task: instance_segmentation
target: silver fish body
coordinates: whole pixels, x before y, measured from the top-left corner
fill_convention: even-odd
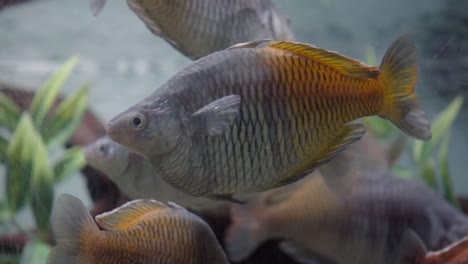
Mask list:
[[[105,136],[86,146],[85,151],[85,155],[87,163],[94,168],[99,170],[107,175],[116,183],[120,190],[133,199],[156,199],[164,202],[168,201],[173,202],[185,207],[190,207],[201,208],[216,205],[216,202],[205,198],[191,196],[174,188],[163,180],[153,169],[150,163],[145,159],[139,155],[125,147],[113,141],[109,137]]]
[[[293,40],[294,36],[290,29],[288,20],[278,12],[271,0],[128,0],[128,5],[141,19],[154,34],[161,37],[185,55],[191,58],[196,59],[217,51],[225,49],[237,43],[260,39]]]
[[[145,157],[161,177],[175,188],[195,196],[203,196],[215,199],[229,199],[234,194],[253,191],[264,191],[295,181],[328,162],[339,152],[362,137],[365,131],[364,126],[349,122],[362,117],[372,115],[387,116],[412,136],[427,140],[430,136],[430,127],[423,112],[419,107],[410,85],[386,87],[387,84],[399,84],[412,79],[404,76],[410,67],[414,73],[415,60],[404,60],[409,56],[413,56],[416,52],[404,37],[394,42],[384,58],[383,65],[393,71],[387,74],[375,67],[367,66],[338,54],[305,44],[288,42],[274,42],[267,44],[261,41],[240,44],[224,51],[217,52],[198,60],[174,76],[150,96],[117,116],[107,124],[106,129],[109,137]],[[402,68],[400,73],[405,79],[400,82],[390,82],[383,78],[399,78],[398,66]],[[393,95],[394,93],[411,95],[412,102]],[[397,63],[396,68],[387,64]]]

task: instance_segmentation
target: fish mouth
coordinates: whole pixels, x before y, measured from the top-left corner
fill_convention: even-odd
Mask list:
[[[120,129],[118,129],[118,121],[117,123],[114,119],[110,121],[105,125],[105,130],[107,134],[112,140],[117,141],[118,138],[121,133],[120,134]]]

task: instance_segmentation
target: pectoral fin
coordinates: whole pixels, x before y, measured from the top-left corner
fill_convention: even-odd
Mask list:
[[[191,123],[192,131],[194,136],[214,136],[222,134],[225,130],[235,119],[238,115],[240,111],[240,107],[241,99],[239,95],[229,95],[212,102],[192,114]]]

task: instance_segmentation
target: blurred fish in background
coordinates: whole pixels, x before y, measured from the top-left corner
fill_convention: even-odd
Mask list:
[[[88,165],[108,175],[126,195],[133,199],[156,199],[160,201],[170,201],[185,207],[200,208],[217,205],[218,202],[204,198],[191,196],[175,189],[164,181],[153,169],[149,162],[139,155],[129,150],[125,147],[113,141],[109,137],[105,136],[88,145],[85,149],[85,155]]]
[[[127,203],[111,212],[98,215],[95,223],[85,206],[80,200],[70,195],[64,194],[56,200],[51,219],[52,227],[58,244],[51,252],[48,258],[48,264],[87,264],[110,263],[148,263],[225,264],[229,263],[226,256],[210,228],[202,219],[183,208],[173,203],[164,204],[154,200],[135,200]]]
[[[336,175],[335,183],[320,175],[311,176],[295,184],[295,189],[289,186],[263,194],[248,207],[234,206],[232,212],[232,224],[226,235],[225,242],[230,258],[235,262],[244,259],[261,244],[270,239],[279,239],[284,240],[281,244],[282,249],[300,260],[325,259],[331,261],[326,263],[415,263],[425,255],[425,249],[437,250],[454,242],[468,234],[468,218],[441,197],[422,184],[385,173],[378,175],[371,171],[363,173],[350,171],[347,175]]]
[[[162,38],[186,56],[193,59],[197,59],[217,51],[223,50],[235,44],[261,39],[284,40],[294,40],[294,36],[289,26],[289,20],[279,12],[271,0],[220,0],[216,1],[202,0],[126,0],[129,6],[145,24],[152,33]],[[89,0],[92,11],[96,15],[103,9],[107,0]]]

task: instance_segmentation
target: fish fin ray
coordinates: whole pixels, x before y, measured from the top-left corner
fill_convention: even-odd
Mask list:
[[[96,221],[99,226],[105,230],[112,231],[125,230],[134,225],[138,222],[149,213],[153,213],[155,211],[168,208],[170,207],[158,201],[149,199],[145,200],[140,199],[131,201],[112,211],[101,214],[96,217]]]
[[[275,187],[279,187],[301,179],[308,175],[324,164],[328,163],[329,161],[355,141],[360,140],[366,131],[365,125],[357,124],[345,124],[341,131],[326,149],[322,153],[318,154],[316,158],[311,160],[306,163],[314,165],[301,174],[290,177],[278,183]]]
[[[230,50],[248,48],[255,48],[262,44],[273,41],[270,39],[260,39],[262,40],[258,40],[247,42],[239,43],[235,44],[225,50]]]
[[[336,263],[332,261],[325,257],[320,256],[306,251],[299,246],[294,243],[290,241],[283,241],[279,243],[279,245],[280,249],[288,255],[292,257],[293,259],[302,264],[333,264]]]
[[[416,48],[413,42],[406,36],[402,36],[393,42],[384,56],[380,67],[382,71],[381,77],[384,93],[384,104],[381,116],[389,120],[407,134],[415,138],[426,141],[432,138],[430,124],[425,113],[420,106],[417,96],[414,91],[418,78],[418,70]]]
[[[59,245],[59,246],[54,247],[50,252],[47,259],[47,264],[64,264],[62,263],[76,264],[87,263],[82,260],[80,260],[80,258],[76,251],[66,246]]]
[[[168,206],[171,208],[175,209],[179,209],[186,210],[185,208],[173,202],[167,202]]]
[[[84,239],[91,238],[93,234],[99,233],[99,229],[84,204],[77,198],[68,194],[62,194],[55,203],[51,218],[51,224],[57,242],[57,246],[53,248],[48,257],[47,264],[73,263],[72,264],[86,263],[86,255],[88,253],[83,251],[81,245],[91,242]]]
[[[245,204],[245,201],[242,201],[233,197],[233,194],[213,194],[211,195],[207,195],[206,197],[212,200],[217,201],[226,201],[231,203],[240,204]]]
[[[191,122],[192,126],[193,135],[200,136],[214,136],[222,134],[225,130],[234,120],[238,116],[240,109],[241,99],[239,95],[230,95],[221,98],[210,103],[192,114]]]
[[[161,29],[154,21],[150,16],[146,9],[139,4],[138,1],[134,0],[127,0],[127,3],[130,9],[139,17],[152,33],[160,37],[164,37],[164,36]]]
[[[427,252],[426,248],[423,243],[421,239],[415,231],[411,229],[406,229],[402,235],[402,241],[400,245],[401,260],[397,263],[411,264],[409,263],[422,263],[426,256]]]
[[[89,0],[89,5],[91,10],[94,15],[95,16],[99,15],[102,10],[104,7],[107,1],[108,0]]]
[[[244,207],[240,206],[232,206],[231,211],[231,224],[226,232],[225,241],[225,245],[226,251],[230,259],[235,262],[238,262],[247,258],[263,241],[258,235],[261,225],[252,213]]]
[[[275,41],[267,46],[271,48],[283,50],[301,56],[305,57],[329,66],[343,74],[358,79],[376,79],[380,75],[381,71],[379,68],[366,65],[360,61],[354,60],[341,54],[316,47],[312,45],[287,41]]]
[[[129,7],[143,22],[150,31],[150,32],[159,37],[163,39],[168,43],[174,48],[176,49],[184,55],[194,60],[199,58],[184,51],[178,43],[172,39],[166,36],[166,35],[159,25],[151,18],[151,14],[142,6],[135,0],[126,0]]]
[[[263,199],[265,206],[273,206],[281,203],[289,199],[290,196],[294,194],[297,188],[285,188],[287,189],[282,188],[278,188],[268,192]]]
[[[276,188],[291,184],[292,183],[300,180],[307,176],[314,171],[315,171],[318,166],[314,166],[314,167],[298,175],[293,176],[281,181],[275,185],[274,186],[273,188]],[[266,190],[270,189],[271,188],[267,188]]]

